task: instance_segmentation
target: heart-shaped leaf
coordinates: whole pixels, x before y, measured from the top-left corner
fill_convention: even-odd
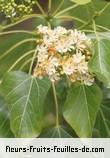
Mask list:
[[[96,117],[101,101],[101,93],[99,88],[95,85],[88,87],[89,86],[80,85],[76,85],[76,86],[71,88],[68,93],[67,99],[64,108],[64,114],[63,114],[65,119],[71,126],[75,131],[78,136],[81,137],[91,137]]]
[[[9,105],[10,117],[11,128],[16,137],[37,137],[41,131],[42,125],[42,120],[43,104],[46,96],[51,84],[50,85],[50,81],[46,78],[40,80],[33,77],[32,76],[22,72],[16,71],[17,72],[13,72],[7,73],[1,85],[1,89]]]

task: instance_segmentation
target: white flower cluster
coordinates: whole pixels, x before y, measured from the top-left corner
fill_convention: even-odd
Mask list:
[[[93,84],[94,80],[94,76],[89,71],[88,66],[88,62],[91,56],[90,47],[91,42],[90,41],[85,34],[80,32],[81,31],[73,30],[68,30],[60,26],[54,29],[51,29],[46,26],[39,25],[37,29],[40,36],[41,36],[42,42],[39,43],[36,48],[38,53],[37,58],[37,64],[34,70],[33,75],[41,78],[42,77],[46,75],[50,78],[51,81],[56,81],[60,79],[61,78],[66,77],[72,82],[80,81],[82,83],[89,86]]]

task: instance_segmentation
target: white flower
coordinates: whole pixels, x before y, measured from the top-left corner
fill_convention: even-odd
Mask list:
[[[65,52],[70,51],[74,49],[75,49],[74,44],[74,43],[73,39],[69,38],[67,37],[69,36],[64,37],[66,36],[62,36],[57,42],[55,47],[57,51],[58,52],[63,53],[67,53]]]
[[[74,39],[76,42],[77,43],[79,41],[87,41],[88,39],[89,38],[85,35],[84,31],[83,34],[81,31],[77,31],[76,28],[73,32]]]
[[[55,74],[56,70],[54,66],[51,64],[52,65],[49,64],[47,68],[46,66],[46,71],[49,76]]]
[[[84,84],[88,86],[89,86],[93,85],[94,81],[94,78],[89,78],[88,80],[88,78],[84,80]]]
[[[88,73],[87,73],[84,75],[80,76],[80,79],[82,82],[83,83],[88,86],[89,86],[93,85],[94,81],[94,77]]]
[[[74,72],[74,68],[72,66],[68,65],[64,65],[63,67],[63,71],[66,75],[70,75]]]
[[[85,55],[81,55],[83,54],[80,52],[78,53],[77,51],[77,53],[73,55],[73,58],[75,65],[76,68],[79,73],[86,73],[88,70],[88,64],[85,59]]]
[[[50,35],[46,35],[43,37],[43,41],[46,46],[49,47],[56,41],[55,37],[51,36],[53,35],[48,36]]]
[[[55,57],[53,57],[49,59],[50,63],[51,64],[57,67],[59,66],[59,62],[57,58]]]
[[[76,48],[80,50],[85,49],[87,47],[85,43],[88,43],[90,41],[86,35],[84,35],[86,34],[79,31],[75,30],[73,31],[71,31],[71,36],[72,36],[74,41],[76,45]]]
[[[36,49],[37,49],[38,53],[37,58],[38,58],[38,62],[44,62],[48,57],[48,53],[47,48],[43,45],[38,45]]]
[[[59,36],[59,37],[63,35],[68,33],[68,31],[63,27],[59,26],[53,30],[53,33]]]
[[[83,61],[85,61],[85,56],[84,54],[83,56],[81,52],[78,53],[77,51],[77,53],[73,55],[73,59],[76,64],[78,64],[82,62]]]
[[[48,62],[45,69],[46,69],[46,73],[49,75],[51,75],[56,72],[56,71],[55,67],[52,63]]]
[[[39,25],[37,28],[39,33],[44,34],[48,34],[50,31],[50,29],[46,26]]]
[[[52,82],[58,80],[62,77],[62,73],[63,74],[69,78],[71,82],[79,81],[84,84],[89,86],[93,84],[94,80],[94,78],[92,74],[90,74],[88,67],[87,53],[90,42],[86,35],[83,33],[79,31],[75,30],[68,30],[60,26],[54,29],[51,29],[46,26],[41,25],[36,28],[38,28],[38,32],[41,33],[42,41],[42,43],[39,43],[36,49],[37,53],[38,52],[37,56],[38,62],[36,68],[35,66],[34,75],[35,76],[41,77],[47,75]]]
[[[76,72],[76,69],[73,58],[67,58],[63,63],[62,65],[63,69],[63,71],[66,75],[70,75],[74,72]]]
[[[49,76],[50,80],[53,82],[58,81],[60,79],[60,75],[57,73],[53,73],[53,74]]]

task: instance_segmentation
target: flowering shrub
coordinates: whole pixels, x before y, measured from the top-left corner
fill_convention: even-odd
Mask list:
[[[94,0],[69,0],[71,1],[61,0],[56,1],[52,0],[48,0],[48,4],[40,0],[24,0],[20,1],[16,0],[0,0],[0,14],[1,18],[0,31],[0,108],[1,106],[0,115],[0,136],[3,137],[110,137],[110,79],[110,29],[109,18],[110,2],[97,0],[97,2]]]

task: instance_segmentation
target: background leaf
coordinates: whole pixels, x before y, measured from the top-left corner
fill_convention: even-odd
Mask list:
[[[107,100],[104,104],[103,102],[103,105],[102,105],[98,114],[95,126],[95,129],[94,129],[96,133],[97,134],[93,136],[95,137],[104,138],[110,138],[110,101],[107,102]]]
[[[100,39],[100,37],[98,41],[97,39],[94,44],[94,53],[92,58],[89,63],[89,66],[92,72],[96,74],[99,80],[104,82],[109,88],[110,86],[110,41],[105,39]]]
[[[72,2],[67,0],[62,1],[60,0],[56,0],[58,1],[53,1],[52,6],[53,6],[52,9],[53,12],[58,8],[60,3],[63,1],[63,2],[59,10],[58,11],[60,11],[60,14],[57,12],[57,15],[60,16],[59,19],[60,20],[56,19],[56,25],[63,25],[70,28],[76,28],[86,30],[86,29],[88,30],[89,29],[94,31],[93,27],[92,26],[92,19],[95,15],[95,20],[97,25],[102,26],[99,30],[101,31],[105,31],[107,27],[109,30],[110,28],[110,21],[108,20],[110,17],[109,11],[110,9],[110,3],[107,2],[102,0],[93,0],[89,3],[84,5],[79,5],[75,8],[72,6],[76,5]],[[81,2],[83,3],[84,1],[82,0]],[[67,10],[64,12],[65,8]],[[102,12],[101,14],[99,13],[100,11]],[[63,18],[60,17],[63,16]],[[63,13],[62,11],[63,9]],[[103,13],[102,11],[103,9]]]
[[[17,70],[22,69],[23,64],[24,65],[24,69],[22,70],[27,70],[29,69],[29,65],[32,59],[34,52],[36,45],[35,47],[36,42],[34,36],[31,34],[19,32],[20,33],[16,33],[7,35],[0,35],[0,77],[2,77],[3,76],[5,72],[9,71],[10,69],[13,70]],[[26,63],[28,64],[28,68],[25,64],[28,60],[30,62]],[[28,54],[23,57],[23,58],[21,57],[25,54]],[[21,60],[18,59],[22,58],[21,59]]]
[[[3,94],[5,97],[9,105],[10,117],[11,128],[13,132],[16,137],[37,137],[41,131],[42,127],[42,122],[43,106],[44,100],[48,91],[50,87],[50,82],[49,80],[45,78],[41,80],[39,79],[37,79],[25,73],[15,71],[17,72],[13,72],[7,73],[1,85],[1,89]]]
[[[94,126],[95,121],[97,114],[101,101],[101,92],[99,88],[95,85],[89,87],[87,86],[82,85],[78,85],[73,87],[69,90],[66,102],[64,108],[64,114],[63,114],[65,119],[75,131],[79,137],[91,137],[93,128]]]

